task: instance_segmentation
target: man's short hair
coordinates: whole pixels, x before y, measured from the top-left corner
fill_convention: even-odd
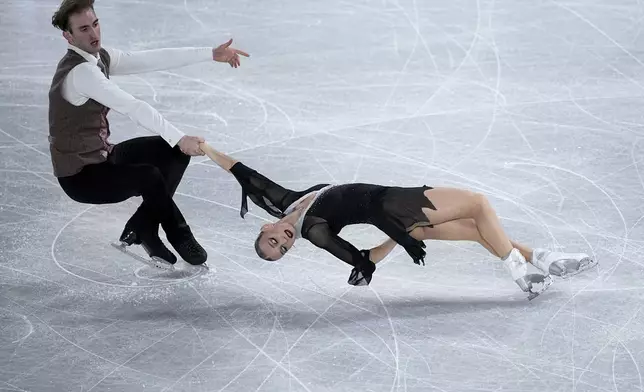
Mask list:
[[[52,25],[60,30],[70,32],[69,22],[69,18],[71,14],[77,13],[89,8],[94,10],[94,0],[63,0],[58,9],[52,16]]]

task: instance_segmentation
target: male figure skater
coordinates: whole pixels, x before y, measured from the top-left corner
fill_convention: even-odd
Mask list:
[[[158,234],[159,224],[164,230],[169,242],[183,259],[193,265],[204,264],[208,254],[195,239],[188,224],[172,199],[192,156],[204,155],[198,143],[205,141],[202,137],[186,135],[170,123],[154,108],[119,88],[109,77],[113,76],[169,69],[206,61],[225,62],[236,69],[240,64],[239,55],[249,57],[247,53],[230,47],[233,39],[215,48],[177,48],[129,52],[101,47],[101,26],[94,10],[94,0],[64,0],[52,18],[52,25],[60,30],[68,43],[68,49],[56,68],[49,93],[49,139],[53,170],[64,192],[76,202],[91,204],[119,203],[133,196],[142,196],[143,202],[126,224],[119,240],[118,248],[128,254],[158,267],[171,269],[177,258],[162,242]],[[112,109],[127,116],[135,122],[157,136],[134,138],[115,145],[109,142],[110,130],[107,114]],[[151,259],[142,259],[125,249],[132,244],[142,245]]]

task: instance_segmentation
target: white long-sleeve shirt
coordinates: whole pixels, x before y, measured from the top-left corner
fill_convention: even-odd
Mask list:
[[[79,64],[70,71],[63,82],[62,91],[63,98],[75,106],[79,106],[92,99],[111,109],[128,117],[136,123],[149,131],[160,135],[169,145],[174,146],[185,134],[169,122],[155,109],[147,103],[134,97],[120,88],[116,83],[105,77],[98,66],[98,58],[72,45],[67,46],[85,58],[88,62]],[[111,48],[105,48],[110,56],[109,76],[133,74],[170,69],[207,61],[212,61],[212,48],[176,48],[126,52]]]

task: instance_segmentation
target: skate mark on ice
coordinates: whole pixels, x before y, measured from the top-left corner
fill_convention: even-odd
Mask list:
[[[241,371],[233,377],[230,381],[217,391],[220,392],[225,389],[240,377],[245,371],[249,369],[252,364],[259,358],[261,354],[265,349],[274,333],[276,329],[276,325],[279,324],[277,317],[273,314],[274,322],[271,331],[269,334],[260,350],[246,365]],[[278,367],[273,367],[274,371]]]
[[[125,282],[125,280],[121,278],[114,277],[110,275],[101,272],[88,268],[69,263],[65,262],[60,262],[61,265],[65,265],[76,268],[82,270],[94,273],[95,274],[103,276],[110,279],[110,280],[117,281]],[[108,283],[109,285],[109,282],[102,282],[104,283]],[[119,283],[122,284],[126,284],[124,283]],[[97,282],[99,281],[94,281]]]
[[[468,152],[460,159],[449,168],[452,169],[464,162],[478,150],[488,139],[496,122],[497,116],[499,109],[499,96],[503,99],[504,103],[506,101],[505,96],[500,92],[501,72],[501,60],[499,54],[499,50],[494,37],[494,31],[492,27],[492,17],[495,11],[492,9],[489,14],[488,21],[489,34],[491,35],[491,42],[488,44],[494,53],[496,61],[496,85],[494,89],[494,102],[492,110],[492,118],[485,134],[478,144]],[[494,0],[491,7],[494,8]]]
[[[261,348],[263,352],[276,331],[278,326],[285,340],[287,338],[286,333],[279,319],[277,312],[273,310],[272,306],[277,304],[269,300],[265,297],[260,296],[251,289],[243,286],[239,280],[233,276],[230,278],[234,279],[238,287],[242,287],[248,291],[250,295],[257,299],[270,314],[273,319],[273,324],[269,334]],[[223,391],[225,389],[240,377],[259,357],[261,353],[259,351],[241,371],[236,374],[226,385],[219,389],[219,391]],[[263,385],[268,378],[273,374],[277,367],[273,367],[273,369],[267,378],[260,384]],[[231,318],[237,310],[237,309],[230,314]],[[290,372],[290,359],[288,364]],[[284,358],[279,362],[282,363]],[[288,354],[284,356],[288,358]],[[186,373],[182,378],[186,376]],[[193,368],[190,372],[194,370]]]
[[[86,391],[84,392],[89,392],[93,390],[97,386],[101,384],[101,382],[118,370],[124,367],[128,363],[143,353],[168,337],[172,335],[181,329],[186,327],[182,325],[177,328],[149,345],[140,351],[135,354],[125,361],[113,369]]]
[[[22,389],[14,385],[9,383],[10,382],[2,381],[0,379],[0,383],[4,384],[10,387],[12,389],[4,388],[0,388],[0,390],[4,390],[22,392],[29,392],[29,391]]]
[[[118,287],[132,289],[153,288],[178,284],[186,280],[173,281],[169,280],[163,283],[159,283],[154,285],[144,285],[122,284],[105,282],[96,280],[79,275],[65,268],[62,264],[70,264],[68,263],[60,262],[57,258],[55,250],[56,245],[60,237],[67,227],[70,225],[83,215],[97,206],[92,205],[77,214],[73,218],[63,225],[56,235],[50,247],[50,255],[56,266],[66,273],[79,279],[105,286]],[[100,274],[99,272],[86,268],[75,266],[75,267],[88,270]]]
[[[159,103],[158,97],[158,93],[155,87],[148,81],[144,78],[140,76],[136,75],[131,75],[135,78],[138,79],[144,83],[145,85],[149,87],[152,92],[153,96],[152,99],[155,103]]]
[[[637,163],[642,162],[635,159],[635,149],[637,145],[641,139],[637,138],[633,143],[633,145],[631,151],[631,158],[633,162],[633,164],[636,170],[638,178],[643,189],[644,189],[644,181],[641,174]]]
[[[222,254],[222,256],[229,260],[238,267],[234,272],[240,272],[240,269],[245,271],[250,274],[256,279],[263,281],[271,285],[275,289],[310,309],[314,313],[319,315],[319,313],[313,308],[300,300],[300,299],[285,291],[278,285],[271,283],[274,281],[279,284],[288,283],[304,290],[312,291],[306,287],[297,285],[291,282],[285,282],[267,278],[256,274],[237,262]],[[341,333],[349,340],[359,348],[363,350],[367,354],[376,360],[389,368],[393,367],[385,362],[372,352],[357,341],[350,335],[340,327],[325,316],[322,316],[322,318]],[[321,292],[313,291],[317,294],[321,294],[336,300],[335,302],[342,302],[346,304],[377,316],[380,316],[378,314],[347,301],[341,298]],[[385,345],[391,353],[391,350],[385,342]]]
[[[356,319],[352,319],[351,321],[356,324],[360,326],[370,333],[379,340],[391,355],[393,357],[395,357],[395,353],[386,341],[377,333],[371,328],[369,326],[362,323]],[[323,293],[336,300],[335,303],[340,302],[357,307],[359,310],[365,310],[361,308],[356,306],[352,303],[341,298],[346,295],[351,288],[349,288],[338,297],[332,295],[325,292],[325,290],[312,280],[309,281],[313,284]],[[394,369],[391,365],[385,362],[374,354],[369,351],[364,347],[356,342],[353,338],[349,337],[341,328],[336,326],[342,333],[346,335],[349,340],[364,350],[372,356],[378,361],[388,367]],[[369,311],[372,315],[377,316],[381,316],[374,312]],[[325,318],[326,321],[330,321],[326,317]],[[381,263],[385,260],[384,260],[379,263]],[[332,323],[332,325],[336,325]]]
[[[401,69],[397,72],[398,76],[394,84],[393,84],[389,94],[382,107],[382,112],[385,112],[389,106],[390,102],[399,86],[401,80],[407,73],[407,68],[418,47],[418,42],[421,41],[434,66],[435,69],[438,73],[438,66],[424,38],[420,32],[419,27],[413,21],[405,9],[396,0],[392,4],[401,11],[414,32],[415,39],[406,60]],[[381,122],[379,122],[376,127],[378,131],[380,128]],[[418,11],[416,7],[416,16]],[[394,13],[392,13],[392,18]],[[415,7],[415,0],[414,5]]]
[[[23,314],[17,312],[10,309],[4,308],[0,308],[0,309],[18,316],[19,317],[24,321],[28,330],[26,334],[23,336],[11,342],[13,344],[17,343],[22,344],[22,342],[28,338],[34,331],[33,325],[32,324],[28,318]],[[3,330],[1,329],[0,329],[1,332]]]
[[[548,390],[548,381],[545,380],[528,366],[522,362],[518,362],[511,359],[498,348],[504,345],[507,350],[509,347],[503,344],[486,333],[482,330],[479,332],[484,335],[491,343],[489,342],[483,337],[474,332],[469,333],[474,336],[482,342],[487,348],[496,352],[501,360],[507,362],[518,371],[525,370],[533,376],[545,387],[544,390]]]
[[[134,275],[138,278],[156,282],[167,282],[178,283],[191,281],[207,273],[207,269],[200,266],[186,266],[186,269],[163,270],[157,269],[153,269],[149,266],[141,266],[134,271]],[[146,276],[143,272],[149,272],[150,274]]]
[[[58,286],[65,287],[65,288],[73,291],[79,289],[69,286],[68,286],[62,283],[51,280],[48,279],[37,275],[32,274],[28,272],[16,269],[0,264],[0,268],[4,268],[11,271],[29,276],[44,281],[51,283]]]
[[[282,289],[279,285],[273,283],[273,282],[281,284],[287,283],[304,290],[309,291],[313,291],[314,293],[323,295],[336,301],[333,303],[341,302],[347,305],[369,313],[375,316],[379,316],[379,314],[354,304],[342,298],[342,296],[352,288],[350,288],[338,297],[328,294],[322,291],[315,291],[303,286],[298,285],[292,282],[287,282],[279,281],[258,275],[225,255],[221,255],[238,267],[234,272],[240,272],[239,267],[257,279],[265,282],[275,289],[306,307],[319,316],[319,312],[312,307],[296,297]],[[385,362],[357,341],[340,327],[324,316],[321,317],[340,332],[353,343],[375,359],[380,362],[389,367],[391,367],[391,365]],[[385,344],[390,351],[389,347]]]
[[[202,29],[206,30],[206,27],[202,21],[196,17],[194,15],[189,9],[187,0],[184,0],[184,9],[188,16],[200,25]]]
[[[550,0],[550,2],[563,9],[569,12],[587,24],[595,30],[602,35],[608,40],[616,47],[622,51],[630,57],[635,61],[642,66],[644,65],[640,59],[634,55],[611,37],[596,25],[574,10],[565,5],[555,1]]]
[[[399,365],[400,357],[398,343],[398,339],[396,331],[392,320],[387,307],[382,299],[378,293],[373,287],[369,285],[369,289],[373,292],[376,297],[381,304],[386,316],[392,333],[392,337],[394,341],[394,350],[395,352],[393,358],[395,362],[395,373],[391,388],[392,392],[394,390],[400,376],[400,363]]]
[[[241,337],[250,344],[268,359],[285,372],[291,377],[308,392],[311,392],[309,388],[295,375],[288,369],[286,368],[267,353],[244,334],[240,331],[221,314],[215,307],[210,304],[200,292],[190,282],[189,285],[199,296],[206,304],[210,308],[231,328]]]
[[[454,71],[447,75],[445,79],[433,93],[429,97],[411,116],[412,117],[418,116],[418,115],[437,95],[440,91],[444,89],[446,85],[456,78],[455,76],[462,68],[468,59],[472,60],[480,70],[480,67],[474,58],[471,57],[471,53],[474,49],[480,37],[479,33],[481,26],[481,7],[480,0],[476,0],[477,19],[476,24],[476,28],[473,33],[473,37],[471,42],[461,61]],[[401,123],[396,130],[400,129],[404,124]]]
[[[73,342],[60,333],[50,325],[42,319],[34,314],[30,314],[51,330],[57,335],[65,341],[75,347],[91,355],[92,356],[114,365],[117,366],[121,366],[117,363],[111,360],[93,352],[86,349],[78,344]],[[146,373],[140,370],[126,366],[122,366],[123,367],[134,372],[153,377],[156,379],[168,380],[153,374]]]
[[[191,374],[195,370],[197,369],[221,350],[225,348],[231,344],[236,340],[234,339],[229,339],[226,343],[221,346],[217,348],[212,352],[203,360],[185,373],[171,384],[164,388],[161,392],[165,392],[171,389],[187,376]],[[251,329],[255,324],[251,324],[244,330],[241,331],[245,332]],[[208,352],[207,349],[203,351]]]
[[[264,126],[268,121],[268,110],[264,101],[264,100],[248,92],[241,90],[234,86],[228,86],[231,88],[235,88],[237,92],[232,91],[205,81],[200,79],[165,71],[166,74],[182,79],[188,80],[211,88],[232,96],[242,101],[248,102],[251,99],[256,101],[262,111],[263,117],[259,124],[249,132],[254,132]],[[266,101],[267,104],[273,107],[287,118],[291,126],[291,138],[295,133],[295,129],[290,117],[282,110],[278,107]],[[237,139],[231,136],[230,138],[238,141],[245,145],[250,145],[242,139]],[[243,94],[249,95],[248,98],[243,96]]]
[[[508,162],[507,166],[529,166],[549,168],[564,172],[580,178],[589,183],[605,195],[617,212],[624,227],[624,235],[621,239],[623,243],[622,254],[621,252],[620,258],[614,266],[608,269],[614,271],[621,262],[621,260],[626,250],[626,246],[628,242],[628,229],[624,215],[611,196],[601,187],[597,183],[585,176],[581,174],[568,169],[563,168],[550,164],[544,164],[536,162]],[[597,254],[591,255],[596,258]],[[609,274],[608,278],[612,274]]]
[[[639,306],[635,311],[631,317],[627,320],[617,333],[602,346],[593,356],[577,378],[574,382],[578,383],[586,372],[589,371],[592,364],[602,351],[616,340],[619,335],[638,314],[642,307],[643,306]]]
[[[640,391],[644,390],[644,386],[641,373],[639,367],[637,360],[634,357],[632,353],[626,346],[621,339],[619,341],[621,346],[625,349],[628,354],[636,369],[638,376],[639,385],[639,389]],[[614,359],[613,361],[613,367],[614,365]],[[613,372],[614,374],[614,370],[613,368]]]

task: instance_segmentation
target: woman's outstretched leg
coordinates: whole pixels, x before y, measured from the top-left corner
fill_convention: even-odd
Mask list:
[[[460,219],[447,222],[431,227],[419,227],[412,231],[411,236],[416,239],[421,240],[435,240],[458,241],[472,241],[478,243],[495,256],[501,258],[502,255],[497,254],[490,244],[483,238],[478,230],[474,219]],[[528,262],[532,262],[533,249],[517,242],[510,240],[511,245],[518,250]]]
[[[484,195],[466,190],[451,188],[433,188],[425,191],[425,195],[437,209],[423,208],[423,211],[433,225],[439,225],[448,222],[463,219],[472,219],[480,235],[493,251],[492,253],[502,258],[510,254],[513,248],[512,243],[504,231],[494,210]]]
[[[464,219],[472,220],[482,240],[478,241],[494,254],[501,258],[506,269],[510,274],[515,282],[523,291],[531,293],[530,300],[543,291],[552,283],[551,278],[539,275],[534,279],[527,274],[527,260],[513,244],[504,231],[496,214],[486,197],[481,194],[465,190],[450,188],[433,188],[425,191],[425,195],[436,209],[423,208],[424,213],[432,224],[436,226]],[[537,288],[536,284],[542,286]]]
[[[494,211],[484,196],[468,191],[449,188],[439,188],[435,190],[429,190],[424,193],[438,210],[424,209],[425,213],[433,224],[434,228],[424,227],[417,228],[410,234],[417,239],[454,240],[476,241],[487,249],[493,255],[502,258],[507,255],[500,253],[489,241],[490,236],[486,236],[481,232],[481,228],[489,230],[498,230],[502,235],[492,233],[492,238],[507,238],[502,229]],[[533,249],[512,240],[508,239],[513,249],[517,250],[527,262],[531,263],[545,275],[550,274],[564,278],[570,277],[592,268],[598,264],[595,259],[584,253],[574,253],[556,252],[540,248]],[[484,221],[493,225],[481,225],[478,216],[491,213],[495,216]],[[449,220],[455,216],[471,215],[472,217]],[[446,198],[452,205],[444,206]],[[465,206],[459,205],[465,202]]]

